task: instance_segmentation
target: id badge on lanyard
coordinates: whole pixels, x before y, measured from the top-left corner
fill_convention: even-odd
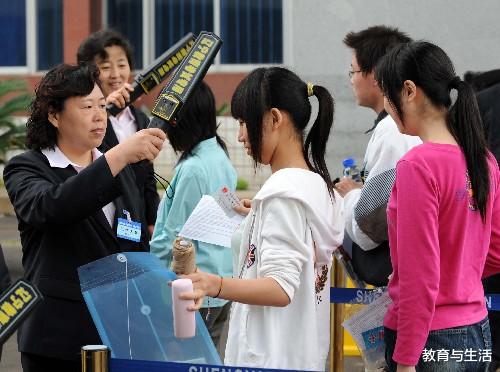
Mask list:
[[[123,212],[127,219],[122,218],[118,218],[117,237],[120,238],[136,242],[140,242],[141,238],[141,222],[132,221],[130,214],[127,210],[123,210]]]

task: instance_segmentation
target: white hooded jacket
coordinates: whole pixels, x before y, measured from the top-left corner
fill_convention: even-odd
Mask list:
[[[245,279],[269,277],[274,278],[287,294],[292,303],[285,307],[258,306],[234,303],[231,312],[228,338],[225,356],[225,365],[304,370],[324,370],[329,346],[329,312],[330,306],[329,283],[332,253],[342,242],[344,227],[342,199],[338,194],[332,199],[323,180],[318,174],[300,168],[287,168],[275,172],[266,182],[252,201],[252,208],[244,226],[240,248],[238,270],[234,273]]]

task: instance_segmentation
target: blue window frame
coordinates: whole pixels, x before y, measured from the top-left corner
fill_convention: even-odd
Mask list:
[[[27,65],[26,44],[26,1],[22,0],[12,1],[2,0],[0,4],[0,51],[0,67],[18,67]]]
[[[274,64],[283,62],[282,7],[282,0],[221,0],[220,4],[221,10],[221,38],[225,41],[221,50],[221,63],[226,64]]]
[[[63,61],[63,31],[62,8],[62,0],[38,0],[36,8],[37,16],[37,49],[38,55],[37,70],[47,70]]]
[[[162,53],[188,32],[198,33],[203,30],[218,32],[223,41],[222,49],[215,63],[224,65],[267,64],[282,64],[284,59],[283,44],[283,0],[156,0],[152,1],[138,0],[106,0],[106,25],[120,31],[129,39],[135,50],[136,69],[140,69]],[[143,24],[143,14],[150,19],[151,24]]]
[[[214,17],[213,6],[213,0],[171,0],[167,1],[161,0],[155,0],[155,57],[160,55],[184,35],[189,32],[197,34],[201,31],[214,31],[213,22]]]
[[[7,71],[11,68],[19,68],[27,70],[46,70],[63,61],[63,27],[62,0],[36,0],[32,1],[22,0],[0,0],[0,47],[3,52],[0,55],[0,68]],[[37,52],[28,54],[28,48]]]
[[[107,0],[107,17],[106,24],[110,27],[120,32],[128,38],[133,48],[134,68],[137,69],[141,69],[143,65],[143,7],[142,0]]]

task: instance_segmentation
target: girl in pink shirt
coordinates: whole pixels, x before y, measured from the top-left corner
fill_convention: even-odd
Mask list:
[[[442,49],[428,42],[411,42],[396,47],[381,60],[376,69],[376,78],[384,93],[386,110],[396,122],[400,131],[405,134],[419,136],[424,143],[410,150],[397,164],[395,182],[387,210],[393,275],[389,283],[389,293],[393,302],[385,317],[386,360],[390,371],[485,371],[491,358],[491,339],[481,278],[500,271],[500,176],[496,160],[487,150],[476,101],[472,89],[456,75],[451,61]]]

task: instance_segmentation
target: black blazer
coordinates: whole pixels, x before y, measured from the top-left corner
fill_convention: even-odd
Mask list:
[[[11,282],[11,280],[8,268],[5,261],[1,244],[0,245],[0,295],[10,286]]]
[[[156,188],[156,181],[154,177],[154,171],[153,164],[147,161],[143,161],[131,165],[136,177],[136,183],[140,193],[141,201],[144,206],[144,216],[141,217],[141,223],[148,225],[154,225],[156,220],[158,206],[160,198]],[[118,140],[111,123],[108,118],[106,133],[102,144],[99,149],[100,151],[104,152],[119,144]],[[130,105],[130,109],[136,121],[138,130],[141,130],[147,128],[150,119],[141,111]]]
[[[123,217],[123,209],[129,210],[134,221],[143,214],[140,196],[136,187],[134,174],[128,166],[114,178],[103,155],[78,174],[71,165],[66,168],[51,168],[47,159],[41,152],[32,150],[13,158],[4,168],[4,179],[8,194],[17,216],[23,252],[22,260],[26,278],[37,286],[44,296],[44,300],[25,321],[18,333],[19,351],[69,360],[79,358],[80,347],[87,344],[101,344],[100,340],[81,293],[77,271],[78,267],[111,254],[126,251],[148,251],[146,226],[142,226],[142,241],[137,243],[116,237],[117,217]],[[116,207],[113,230],[109,225],[101,208],[113,201]]]

